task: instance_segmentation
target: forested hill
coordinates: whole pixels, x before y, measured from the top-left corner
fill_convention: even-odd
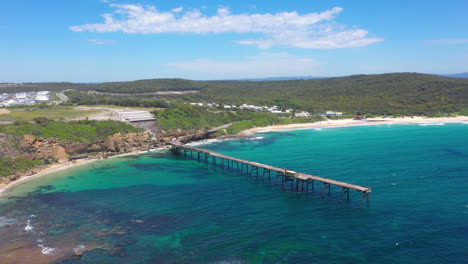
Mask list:
[[[318,110],[330,109],[347,111],[362,110],[386,110],[390,111],[401,110],[407,110],[423,112],[427,110],[433,110],[450,112],[468,107],[468,79],[454,78],[415,73],[389,73],[391,74],[368,75],[357,75],[342,77],[319,79],[276,81],[195,81],[180,79],[159,79],[93,84],[51,83],[27,84],[16,87],[0,88],[0,93],[13,91],[52,90],[75,89],[85,91],[93,91],[125,94],[146,93],[161,91],[177,91],[198,90],[198,93],[184,95],[177,99],[192,101],[237,104],[249,103],[258,105],[262,104],[269,105],[277,104],[285,106],[289,105],[304,109],[311,108]]]
[[[308,106],[318,110],[333,109],[346,111],[353,110],[371,111],[376,110],[410,110],[420,112],[426,112],[426,110],[437,110],[450,112],[458,108],[468,108],[468,80],[413,73],[394,73],[392,74],[370,75],[358,75],[343,77],[309,80],[298,80],[267,82],[235,82],[227,84],[223,82],[214,82],[200,93],[193,96],[198,96],[202,99],[207,98],[223,98],[229,102],[265,102],[286,100],[290,101],[293,105]]]

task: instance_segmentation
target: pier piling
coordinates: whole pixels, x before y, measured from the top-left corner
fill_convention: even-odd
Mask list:
[[[278,182],[278,178],[280,177],[282,189],[284,189],[286,183],[290,182],[290,189],[300,193],[314,191],[314,186],[315,182],[319,182],[324,183],[321,192],[321,196],[324,196],[327,191],[330,198],[331,195],[331,185],[341,187],[341,200],[343,200],[346,195],[346,200],[350,201],[350,190],[354,190],[361,193],[361,199],[360,203],[362,206],[365,202],[369,203],[370,199],[371,188],[369,187],[356,185],[316,176],[299,172],[292,171],[285,169],[246,160],[235,158],[218,153],[196,148],[190,147],[177,142],[171,143],[174,153],[179,154],[194,159],[193,152],[197,153],[197,160],[201,162],[202,154],[204,157],[204,161],[207,165],[210,164],[209,159],[211,156],[211,162],[215,167],[217,166],[230,171],[235,171],[242,175],[254,176],[258,179],[260,175],[259,169],[262,169],[262,180],[266,180],[266,175],[268,175],[268,181],[272,181],[271,175],[271,171],[276,171],[276,176],[273,180],[273,182]],[[190,151],[190,155],[186,154]],[[216,162],[218,158],[220,162]]]

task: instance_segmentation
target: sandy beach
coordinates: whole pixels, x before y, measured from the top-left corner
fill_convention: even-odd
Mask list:
[[[259,127],[250,129],[243,132],[241,134],[256,133],[261,132],[282,131],[317,128],[338,127],[360,126],[371,125],[393,124],[432,123],[453,123],[468,122],[468,116],[459,116],[455,117],[432,118],[422,117],[413,117],[391,118],[370,118],[363,120],[346,119],[336,120],[331,120],[323,121],[312,123],[294,124],[282,125],[277,125],[265,127]]]
[[[88,158],[84,159],[71,161],[65,163],[57,164],[53,164],[41,170],[37,173],[32,175],[27,176],[23,176],[19,179],[15,181],[11,182],[7,184],[0,184],[0,198],[6,190],[30,180],[47,175],[53,173],[69,169],[75,167],[91,163],[96,161],[103,160],[102,158]],[[136,151],[122,154],[113,156],[108,158],[122,157],[125,156],[145,153],[150,152],[155,150],[148,151]],[[156,149],[159,150],[161,149]]]

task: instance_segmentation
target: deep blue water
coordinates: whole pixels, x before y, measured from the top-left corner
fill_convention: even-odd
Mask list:
[[[49,253],[58,255],[81,245],[87,246],[89,250],[80,258],[61,257],[56,263],[409,263],[468,263],[468,124],[438,124],[432,125],[387,125],[266,133],[243,139],[227,140],[200,146],[220,153],[356,184],[373,187],[369,206],[360,207],[360,193],[352,192],[350,202],[342,201],[339,188],[332,188],[331,197],[321,196],[319,191],[299,194],[282,189],[280,185],[251,177],[238,175],[169,153],[156,153],[107,160],[27,182],[6,193],[7,198],[0,200],[0,227],[0,237],[8,237],[9,241],[0,239],[0,248],[23,241],[32,241],[31,252],[40,241],[43,248],[56,249]],[[28,221],[33,230],[24,230]]]

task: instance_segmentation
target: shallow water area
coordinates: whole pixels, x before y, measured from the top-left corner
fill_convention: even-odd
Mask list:
[[[347,182],[372,187],[370,207],[360,207],[358,192],[351,193],[351,201],[342,201],[339,188],[332,189],[331,197],[321,195],[319,191],[299,194],[264,179],[240,175],[167,152],[152,153],[104,160],[28,181],[6,192],[0,202],[0,263],[117,263],[408,263],[463,263],[466,259],[468,203],[468,125],[447,123],[434,125],[384,125],[274,132],[255,134],[245,138],[211,141],[196,146],[228,155]]]

